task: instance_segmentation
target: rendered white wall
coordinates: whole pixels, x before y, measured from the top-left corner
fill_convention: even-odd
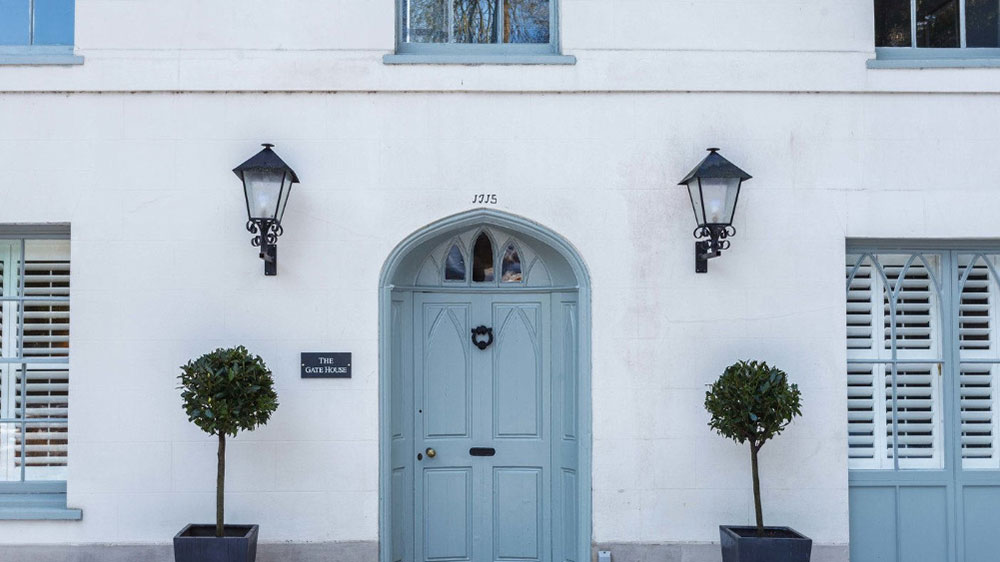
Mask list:
[[[77,0],[76,52],[85,57],[84,65],[72,67],[4,67],[0,73],[0,91],[359,91],[538,91],[606,92],[610,91],[839,92],[1000,92],[995,69],[868,70],[864,62],[874,56],[874,5],[868,0],[694,0],[560,0],[560,34],[563,52],[578,57],[575,67],[382,65],[382,56],[394,50],[394,2],[390,0],[219,0],[207,3],[190,0]]]
[[[804,393],[804,416],[763,450],[764,510],[769,523],[791,525],[823,544],[848,541],[844,350],[844,241],[851,236],[1000,238],[999,162],[992,156],[1000,138],[1000,105],[994,96],[897,96],[814,94],[44,94],[0,96],[0,223],[70,221],[73,229],[71,434],[69,504],[85,511],[81,522],[3,522],[0,543],[165,542],[186,523],[212,519],[214,443],[184,419],[175,385],[178,365],[216,346],[242,343],[263,356],[275,372],[281,405],[267,428],[238,438],[230,447],[227,513],[231,521],[258,521],[265,541],[375,540],[377,536],[377,285],[381,264],[396,243],[428,222],[469,208],[473,193],[497,192],[500,209],[541,222],[574,243],[590,267],[593,291],[594,539],[603,542],[715,541],[718,524],[748,522],[752,514],[746,451],[709,432],[702,404],[705,385],[737,358],[763,358],[785,368]],[[724,155],[754,175],[741,198],[732,250],[710,263],[708,275],[694,275],[691,207],[677,181],[699,161],[706,146],[721,146]],[[291,197],[279,250],[279,277],[266,279],[246,231],[240,184],[229,170],[270,140],[303,180]],[[353,351],[355,372],[351,380],[301,380],[297,353],[318,348]]]

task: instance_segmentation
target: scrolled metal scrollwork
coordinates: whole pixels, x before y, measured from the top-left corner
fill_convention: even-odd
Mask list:
[[[247,231],[256,235],[251,240],[252,246],[259,247],[263,244],[268,245],[275,245],[278,239],[283,233],[283,228],[279,221],[261,221],[249,220],[246,225]]]
[[[709,238],[715,241],[723,240],[736,235],[736,229],[730,225],[706,225],[704,226],[697,226],[692,235],[699,240]]]

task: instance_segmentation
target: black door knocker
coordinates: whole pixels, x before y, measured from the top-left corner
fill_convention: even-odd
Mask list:
[[[494,341],[493,329],[483,325],[471,330],[472,334],[472,342],[481,350],[487,349]],[[487,337],[486,341],[482,341],[478,338],[485,335]]]

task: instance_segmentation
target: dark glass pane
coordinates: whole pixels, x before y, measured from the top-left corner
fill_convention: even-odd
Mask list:
[[[502,274],[501,281],[506,283],[511,282],[522,282],[522,274],[521,261],[518,252],[513,244],[509,244],[505,251],[502,262]]]
[[[464,281],[466,278],[466,267],[463,255],[457,245],[453,245],[446,256],[445,279],[453,281]]]
[[[473,269],[472,280],[475,282],[490,282],[494,281],[494,267],[493,250],[489,238],[484,234],[480,234],[475,243],[473,254]]]
[[[917,47],[952,48],[960,46],[959,13],[959,0],[917,0]]]
[[[406,9],[404,10],[402,26],[403,30],[403,41],[413,43],[443,43],[448,41],[447,20],[447,7],[446,0],[404,0]]]
[[[497,43],[496,23],[498,10],[498,0],[454,0],[453,8],[454,26],[454,42],[459,43]]]
[[[503,43],[528,43],[543,44],[549,42],[549,24],[550,4],[549,0],[504,0]]]
[[[1000,21],[998,21],[998,13],[1000,6],[1000,0],[966,0],[966,31],[967,47],[976,48],[995,48],[1000,47]]]
[[[911,47],[912,43],[911,35],[910,0],[875,0],[874,4],[875,12],[875,43],[877,47]]]

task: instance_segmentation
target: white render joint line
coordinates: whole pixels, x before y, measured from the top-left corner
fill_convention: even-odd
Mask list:
[[[0,85],[0,96],[35,95],[43,94],[60,95],[96,95],[155,94],[222,95],[289,95],[293,94],[310,95],[376,95],[427,94],[453,95],[484,94],[515,95],[662,95],[706,94],[727,95],[745,94],[758,95],[917,95],[953,96],[957,95],[1000,96],[1000,85],[995,91],[969,90],[919,90],[887,89],[883,90],[829,89],[796,90],[792,89],[735,89],[731,90],[713,89],[601,89],[522,89],[512,90],[490,89],[387,89],[360,88],[356,89],[247,89],[243,90],[219,89],[56,89],[43,90],[25,89],[4,89]],[[930,70],[954,70],[950,69],[912,69],[919,72]]]
[[[395,50],[391,48],[352,47],[348,48],[286,48],[280,47],[263,49],[237,47],[203,48],[180,47],[167,49],[157,48],[109,47],[82,47],[78,45],[76,48],[87,53],[119,52],[153,53],[163,54],[166,59],[171,53],[184,52],[198,53],[203,52],[229,52],[241,54],[254,53],[326,53],[375,52],[385,54],[396,54]],[[668,55],[672,53],[691,53],[786,54],[790,53],[815,54],[865,54],[874,57],[875,51],[868,49],[724,49],[702,48],[666,48],[660,49],[625,47],[573,47],[568,50],[573,52],[584,51],[597,53],[602,52],[643,52]]]

